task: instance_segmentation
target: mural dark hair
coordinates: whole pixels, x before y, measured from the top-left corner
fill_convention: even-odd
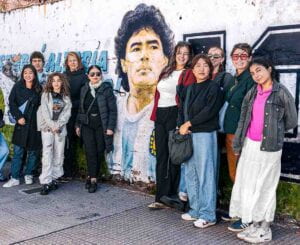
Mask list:
[[[92,65],[88,68],[87,73],[88,75],[89,73],[91,70],[91,69],[95,68],[99,70],[101,75],[102,75],[102,71],[100,67],[101,66],[96,65]]]
[[[53,92],[53,85],[54,77],[57,76],[58,76],[62,83],[61,86],[61,90],[60,94],[64,96],[69,96],[70,94],[70,88],[68,80],[64,74],[57,72],[53,72],[55,73],[51,73],[48,77],[46,85],[45,83],[44,92],[48,93]]]
[[[39,51],[35,51],[31,54],[30,59],[30,63],[32,63],[32,60],[35,59],[41,59],[44,65],[45,63],[44,55],[40,52]]]
[[[122,20],[120,28],[118,30],[117,35],[115,38],[115,53],[117,60],[116,72],[122,79],[121,85],[125,91],[129,91],[128,77],[122,70],[121,63],[121,59],[124,59],[126,54],[126,46],[128,41],[133,34],[145,28],[151,29],[159,36],[162,43],[164,55],[170,59],[173,50],[174,44],[174,34],[166,23],[164,17],[160,11],[160,10],[153,6],[149,6],[144,3],[140,4],[133,10],[128,11],[124,16]]]
[[[33,84],[32,88],[38,93],[40,93],[42,89],[39,83],[37,72],[34,66],[30,64],[28,64],[24,66],[22,70],[21,75],[20,81],[25,84],[26,83],[24,77],[24,73],[25,69],[31,69],[31,70],[34,74]]]
[[[213,49],[217,49],[221,51],[221,54],[222,58],[225,58],[225,53],[223,49],[221,47],[217,46],[211,46],[213,47],[209,47],[207,53],[209,53],[209,50]],[[223,63],[219,66],[219,70],[217,71],[221,72],[225,70],[224,67],[224,63]]]
[[[65,60],[64,64],[66,69],[69,70],[70,70],[70,67],[68,65],[68,60],[69,56],[73,56],[77,59],[78,63],[78,70],[83,68],[83,66],[81,58],[77,52],[73,51],[69,52],[68,53]]]
[[[232,56],[236,49],[240,49],[244,51],[249,55],[247,56],[252,56],[252,50],[251,46],[247,43],[238,43],[234,45],[230,55]]]
[[[270,60],[264,57],[262,57],[258,56],[260,57],[255,57],[251,60],[249,64],[249,68],[253,65],[260,65],[266,68],[267,69],[271,68],[271,76],[272,80],[279,82],[279,75],[275,68]]]
[[[208,64],[209,68],[210,72],[209,70],[209,79],[212,79],[213,67],[212,63],[210,59],[207,55],[203,54],[198,54],[193,58],[191,66],[191,69],[193,69],[199,60],[202,59]]]
[[[190,67],[193,56],[193,51],[192,46],[190,43],[183,41],[179,41],[176,45],[174,49],[173,53],[170,59],[169,58],[168,66],[165,67],[162,72],[160,79],[169,77],[174,70],[176,70],[176,65],[177,67],[176,60],[176,55],[178,51],[180,48],[185,47],[189,50],[189,58],[184,68],[186,68],[185,69]]]

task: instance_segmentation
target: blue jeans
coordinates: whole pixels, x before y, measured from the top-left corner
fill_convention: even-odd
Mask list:
[[[216,222],[216,201],[217,157],[217,140],[216,131],[212,132],[208,132],[192,133],[193,144],[193,148],[194,152],[192,157],[188,160],[185,167],[187,191],[189,199],[190,204],[190,208],[189,213],[192,217],[196,218],[200,218],[206,221],[212,222]]]
[[[14,152],[11,167],[11,172],[12,178],[17,179],[19,179],[20,172],[22,165],[22,160],[25,149],[22,147],[15,145],[14,146]],[[32,171],[33,171],[36,165],[37,155],[38,157],[38,151],[27,151],[27,159],[26,164],[25,175],[32,175]]]
[[[9,154],[9,149],[4,137],[3,136],[1,132],[0,134],[0,180],[3,180],[4,178],[2,171],[3,168],[7,158]]]
[[[184,163],[182,164],[181,165],[181,170],[180,179],[179,188],[179,192],[186,193],[187,193],[187,190],[185,178],[185,163]]]

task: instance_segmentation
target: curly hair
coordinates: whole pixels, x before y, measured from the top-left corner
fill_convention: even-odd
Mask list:
[[[47,82],[44,88],[44,92],[50,93],[53,92],[53,87],[52,83],[53,83],[55,75],[56,76],[58,76],[62,83],[61,87],[61,91],[60,94],[64,96],[69,96],[70,94],[69,82],[64,74],[58,72],[54,72],[48,76]]]
[[[124,90],[128,92],[129,88],[128,77],[123,71],[121,65],[121,59],[124,59],[126,54],[126,46],[128,41],[133,34],[145,28],[151,29],[159,36],[162,43],[164,55],[169,59],[171,58],[173,50],[174,44],[174,35],[172,31],[166,23],[165,19],[160,10],[153,6],[149,6],[145,4],[140,4],[133,10],[131,10],[126,13],[123,18],[119,29],[115,38],[115,53],[117,60],[116,72],[122,79],[121,84]]]

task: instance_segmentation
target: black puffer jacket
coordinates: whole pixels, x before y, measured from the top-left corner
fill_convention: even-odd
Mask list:
[[[113,147],[113,137],[106,135],[106,130],[109,129],[113,131],[115,130],[117,119],[117,110],[116,99],[114,95],[112,86],[110,82],[104,81],[100,86],[96,93],[97,103],[99,110],[101,119],[102,127],[104,131],[105,138],[106,150],[108,152],[112,151]],[[87,82],[81,90],[80,99],[80,104],[78,113],[85,113],[84,106],[84,101],[86,96],[90,89],[89,85]],[[76,122],[76,127],[80,127],[81,123],[77,117]]]
[[[17,123],[15,125],[12,139],[12,143],[19,146],[23,147],[27,150],[33,151],[41,149],[41,136],[39,131],[37,131],[37,110],[40,103],[40,94],[35,91],[35,89],[28,89],[23,82],[19,81],[13,87],[9,96],[9,104],[10,112],[17,122],[21,118],[25,118],[26,123],[25,125],[21,125]],[[24,114],[19,109],[19,107],[26,102],[28,100]]]
[[[88,78],[83,68],[76,71],[71,72],[70,70],[66,70],[65,73],[69,82],[70,88],[71,99],[72,105],[72,112],[77,112],[79,107],[80,95],[81,88],[88,82]]]

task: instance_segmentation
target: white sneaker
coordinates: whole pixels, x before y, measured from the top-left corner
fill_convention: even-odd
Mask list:
[[[265,230],[261,228],[257,228],[256,231],[250,234],[244,238],[244,241],[251,243],[259,243],[268,242],[272,240],[272,232],[270,228],[266,231]]]
[[[188,198],[188,197],[187,193],[181,192],[180,193],[179,191],[178,196],[181,201],[187,202]]]
[[[189,221],[193,221],[197,220],[197,219],[193,217],[188,213],[185,213],[181,215],[181,218],[184,220]]]
[[[3,187],[7,188],[10,187],[16,186],[20,184],[20,181],[17,179],[11,178],[8,182],[3,185]]]
[[[29,185],[33,184],[33,176],[31,175],[26,175],[24,176],[25,184]]]
[[[237,233],[237,237],[240,239],[244,240],[245,238],[246,237],[250,235],[256,231],[257,227],[255,227],[252,223],[251,225],[244,230],[244,231]]]
[[[204,220],[200,218],[200,219],[197,220],[193,223],[195,227],[200,228],[206,228],[208,227],[216,224],[216,222],[211,222]]]

